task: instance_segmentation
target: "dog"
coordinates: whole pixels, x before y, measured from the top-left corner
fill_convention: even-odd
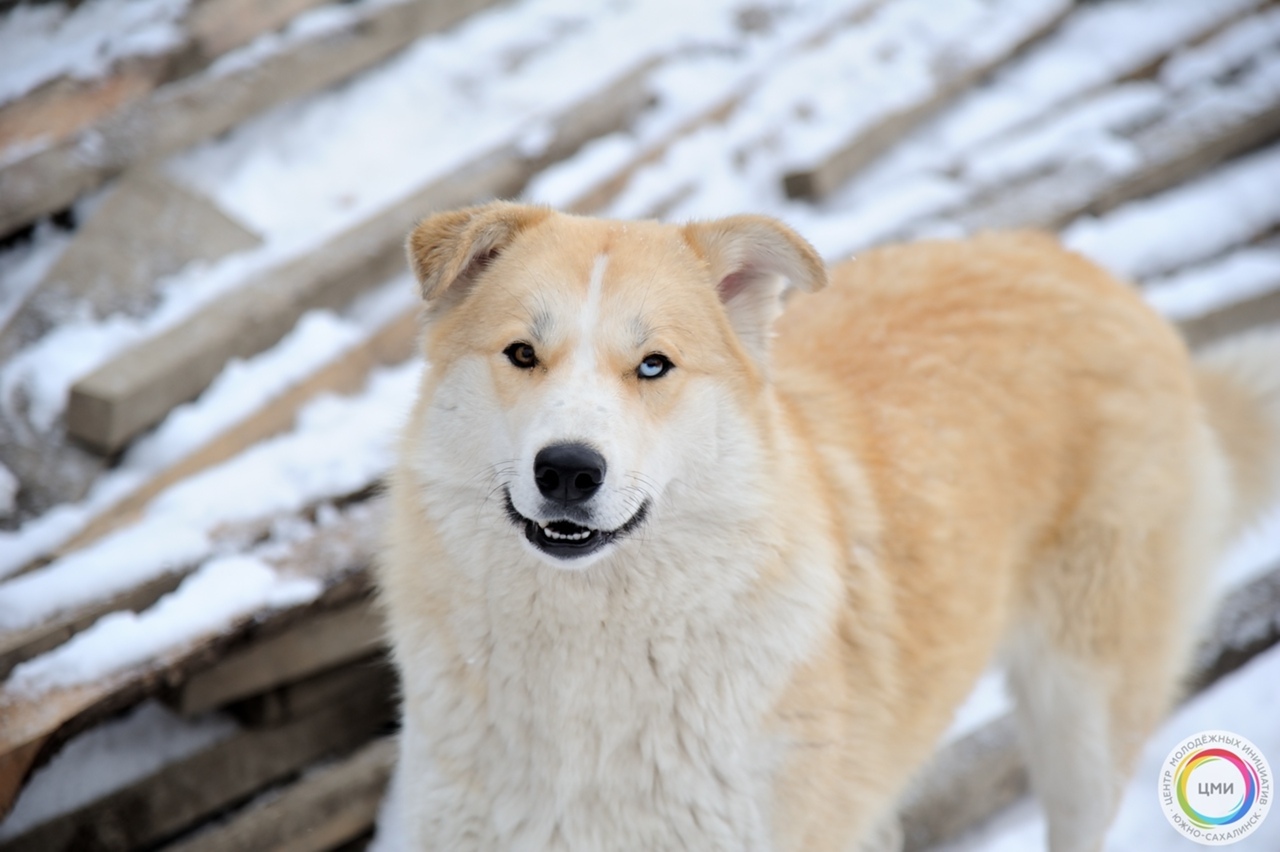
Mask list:
[[[1128,287],[1044,234],[1017,232],[879,248],[830,269],[798,234],[770,218],[746,215],[690,225],[596,220],[503,201],[428,217],[410,235],[407,252],[424,300],[426,369],[389,484],[390,518],[378,582],[404,698],[400,756],[379,835],[410,849],[850,850],[892,847],[897,800],[989,663],[1007,666],[1033,783],[1045,807],[1053,852],[1097,850],[1145,739],[1169,707],[1209,606],[1210,567],[1228,540],[1276,495],[1280,470],[1280,336],[1257,337],[1192,360],[1181,338]]]

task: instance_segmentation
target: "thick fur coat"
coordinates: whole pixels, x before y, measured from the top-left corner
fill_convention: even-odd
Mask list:
[[[498,202],[428,218],[410,236],[410,258],[426,299],[425,374],[389,490],[392,515],[379,579],[395,658],[403,679],[404,728],[392,804],[382,821],[382,843],[413,849],[636,849],[853,850],[891,844],[895,801],[985,667],[998,658],[1008,667],[1054,852],[1096,849],[1145,738],[1168,708],[1205,611],[1210,567],[1229,537],[1275,494],[1280,464],[1280,337],[1234,344],[1194,364],[1179,336],[1126,286],[1042,234],[1018,233],[882,248],[828,270],[802,238],[768,218],[741,217],[684,226],[594,220]],[[547,449],[569,445],[596,460],[582,468],[547,467]]]

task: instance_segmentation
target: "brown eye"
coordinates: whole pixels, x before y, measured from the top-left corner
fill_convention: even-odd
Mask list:
[[[530,344],[523,342],[516,342],[505,348],[504,353],[513,365],[522,369],[531,369],[538,364],[534,348]]]
[[[659,353],[647,355],[637,368],[637,376],[642,379],[654,379],[659,378],[674,368],[674,364],[665,356]]]

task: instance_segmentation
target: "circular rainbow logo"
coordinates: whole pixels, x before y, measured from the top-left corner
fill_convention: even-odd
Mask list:
[[[1192,823],[1202,828],[1229,825],[1238,821],[1248,813],[1256,801],[1260,780],[1257,770],[1234,753],[1223,748],[1205,748],[1189,754],[1183,758],[1174,772],[1178,803],[1183,812]],[[1219,815],[1201,813],[1188,799],[1188,786],[1199,769],[1216,769],[1215,763],[1226,761],[1234,770],[1240,782],[1238,788],[1236,782],[1201,782],[1202,789],[1212,793],[1214,787],[1229,790],[1229,795],[1236,795],[1239,789],[1238,796],[1226,813]]]
[[[1172,826],[1187,838],[1204,845],[1220,846],[1237,842],[1255,831],[1269,811],[1273,781],[1266,759],[1255,745],[1240,735],[1223,731],[1205,731],[1187,738],[1170,753],[1163,766],[1159,781],[1159,791],[1166,817]]]

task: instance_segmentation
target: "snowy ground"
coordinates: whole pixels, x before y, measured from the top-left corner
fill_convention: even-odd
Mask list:
[[[518,0],[429,39],[348,84],[283,106],[170,161],[165,168],[262,234],[262,246],[207,266],[195,264],[161,283],[159,307],[147,317],[77,317],[0,367],[0,405],[34,431],[55,426],[72,382],[139,338],[177,322],[262,268],[315,247],[328,236],[488,147],[515,140],[534,151],[547,138],[546,115],[590,86],[661,57],[651,81],[656,103],[627,131],[602,138],[538,177],[525,193],[530,200],[565,204],[619,161],[652,146],[709,106],[741,98],[729,119],[688,134],[640,171],[604,212],[619,216],[662,214],[673,220],[752,210],[785,218],[834,259],[896,232],[953,232],[964,204],[1014,175],[1072,155],[1124,168],[1133,161],[1120,130],[1171,97],[1252,56],[1275,51],[1280,13],[1228,30],[1182,53],[1160,81],[1106,88],[1107,82],[1257,1],[1230,0],[1207,4],[1128,0],[1084,6],[1057,32],[926,124],[833,197],[817,205],[785,199],[777,177],[792,163],[848,129],[856,85],[825,99],[811,97],[814,79],[854,80],[877,95],[856,102],[871,111],[902,102],[932,84],[927,45],[944,46],[978,33],[999,40],[988,24],[1051,16],[1065,7],[1061,0],[963,0],[939,15],[933,2],[830,0],[776,6],[770,27],[744,29],[738,1],[619,0],[589,14],[573,0]],[[409,279],[400,277],[347,312],[313,312],[277,347],[231,366],[199,400],[176,410],[78,504],[63,506],[0,537],[0,629],[17,629],[161,573],[190,572],[175,592],[138,616],[110,616],[63,647],[18,666],[4,688],[33,691],[99,676],[262,607],[300,600],[316,591],[277,576],[261,561],[224,554],[213,531],[240,520],[281,516],[361,489],[384,469],[418,366],[380,370],[360,395],[318,399],[301,413],[296,429],[160,494],[140,522],[29,574],[3,579],[72,536],[98,511],[330,356],[358,342],[412,299]],[[1280,260],[1275,244],[1246,245],[1280,225],[1280,146],[1274,145],[1168,192],[1068,226],[1066,240],[1122,275],[1143,279],[1152,305],[1179,320],[1276,285]],[[1175,740],[1203,728],[1233,729],[1255,741],[1280,768],[1280,652],[1273,651],[1186,705],[1152,739],[1109,840],[1109,850],[1185,849],[1156,807],[1155,766]],[[56,73],[90,73],[89,52],[160,50],[183,2],[138,3],[152,41],[90,40],[78,21],[30,11],[20,25],[54,38],[60,26],[91,46],[10,72],[0,27],[0,102]],[[0,254],[0,321],[68,243],[65,233],[42,228],[31,243]],[[1229,587],[1280,561],[1279,508],[1219,566],[1221,582]],[[1040,849],[1043,826],[1034,808],[1020,805],[953,849]],[[957,716],[953,737],[1007,709],[999,677],[991,675]],[[43,781],[0,829],[0,838],[48,803],[52,782]],[[1280,849],[1280,813],[1264,829],[1240,849]],[[136,714],[168,732],[156,708]],[[88,0],[82,15],[98,14],[106,0]],[[339,444],[350,451],[337,459],[322,450]]]

